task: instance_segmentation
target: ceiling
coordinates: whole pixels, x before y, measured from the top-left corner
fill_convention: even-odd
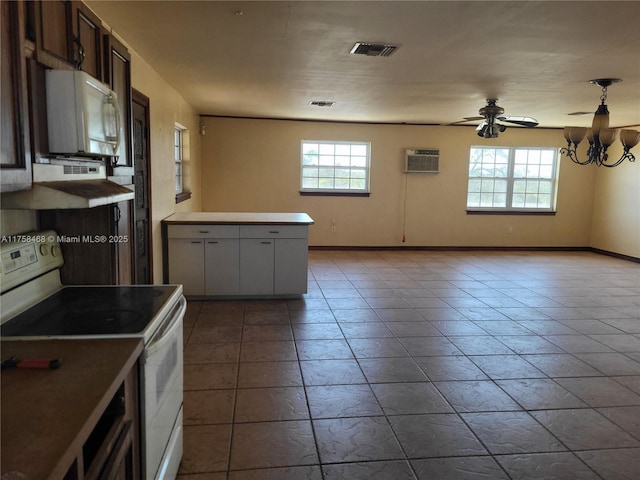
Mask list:
[[[497,98],[508,116],[534,116],[542,127],[588,126],[593,115],[568,116],[574,112],[594,112],[600,100],[600,87],[589,84],[590,79],[607,77],[622,78],[623,82],[609,87],[607,104],[611,113],[611,126],[640,125],[640,2],[636,1],[505,1],[240,1],[86,1],[88,6],[192,105],[201,115],[213,115],[394,123],[449,124],[477,114],[487,98]],[[400,45],[389,57],[360,56],[349,54],[356,41]],[[310,101],[333,101],[333,107],[313,107]],[[134,86],[143,92],[145,85]]]

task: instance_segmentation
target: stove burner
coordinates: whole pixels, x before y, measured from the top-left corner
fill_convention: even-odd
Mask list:
[[[129,297],[140,298],[150,298],[162,296],[165,293],[162,291],[154,288],[152,289],[142,289],[138,288],[137,291],[127,291],[122,293],[122,296],[129,298]]]
[[[139,330],[145,326],[147,322],[140,313],[132,310],[108,310],[106,311],[97,311],[75,312],[65,317],[63,324],[63,329],[71,334],[91,334],[93,331],[98,330],[106,334],[114,334],[124,332],[134,332]]]

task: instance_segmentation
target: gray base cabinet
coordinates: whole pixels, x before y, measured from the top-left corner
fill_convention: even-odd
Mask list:
[[[205,280],[204,249],[204,241],[200,239],[169,238],[169,250],[174,253],[169,255],[170,284],[182,284],[185,294],[192,295],[204,295]]]
[[[308,246],[308,225],[209,225],[183,225],[167,224],[167,231],[169,282],[183,284],[185,295],[204,297],[233,297],[238,296],[253,297],[298,295],[307,293]]]
[[[240,293],[239,246],[238,240],[234,238],[222,238],[218,239],[207,239],[205,245],[205,258],[204,262],[205,276],[204,280],[205,288],[205,295],[211,296],[218,295],[237,295]]]

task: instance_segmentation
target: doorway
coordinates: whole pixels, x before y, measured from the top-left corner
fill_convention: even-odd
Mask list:
[[[134,177],[135,187],[135,234],[134,267],[134,279],[136,284],[148,284],[153,283],[152,258],[151,211],[151,187],[149,117],[149,98],[133,88],[132,93],[133,127],[133,151],[135,171]]]

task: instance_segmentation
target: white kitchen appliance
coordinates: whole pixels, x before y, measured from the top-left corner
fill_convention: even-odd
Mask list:
[[[183,319],[186,307],[181,285],[87,286],[63,286],[60,282],[59,268],[63,265],[62,249],[55,231],[44,231],[5,237],[0,245],[0,338],[4,341],[61,338],[113,338],[134,337],[143,338],[145,347],[139,362],[140,396],[140,417],[142,478],[148,480],[175,479],[182,454],[183,344]]]
[[[77,70],[46,70],[46,98],[48,125],[49,152],[53,154],[74,155],[116,156],[121,137],[121,117],[116,94],[106,85],[85,72]]]

